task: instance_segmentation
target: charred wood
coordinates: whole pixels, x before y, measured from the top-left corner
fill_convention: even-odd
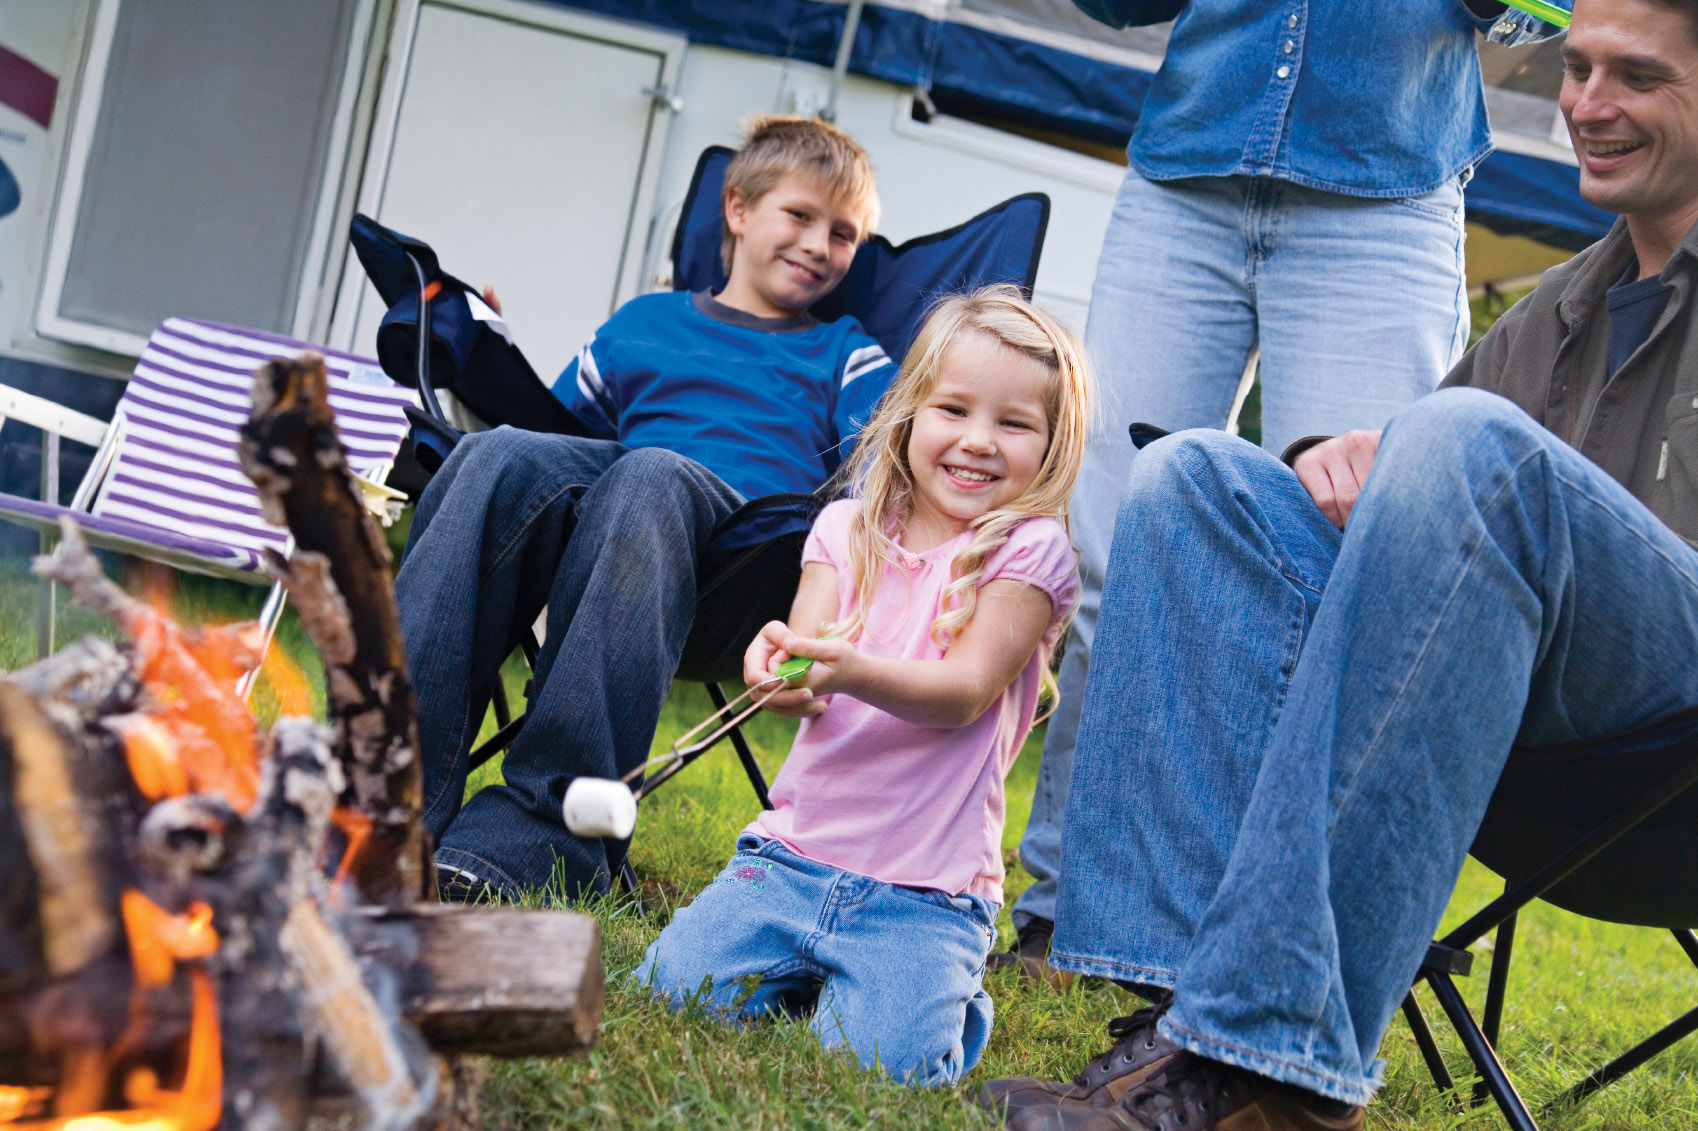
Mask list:
[[[412,688],[408,679],[384,540],[361,501],[335,428],[323,359],[310,354],[296,361],[274,360],[255,372],[252,416],[243,429],[241,462],[259,491],[268,519],[288,526],[297,545],[293,563],[273,558],[267,563],[288,588],[325,660],[335,748],[347,778],[344,804],[370,820],[370,840],[348,865],[362,900],[396,907],[429,894],[421,819],[422,787]]]

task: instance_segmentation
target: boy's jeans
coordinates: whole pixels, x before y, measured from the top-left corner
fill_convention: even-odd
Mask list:
[[[1190,1050],[1346,1101],[1364,1103],[1379,1082],[1378,1045],[1431,939],[1512,743],[1538,747],[1615,734],[1698,701],[1698,554],[1606,474],[1498,396],[1460,388],[1432,394],[1393,419],[1344,535],[1325,519],[1288,469],[1263,452],[1224,435],[1194,431],[1156,442],[1139,454],[1117,525],[1071,785],[1054,963],[1058,968],[1175,988],[1164,1032]]]
[[[1133,456],[1126,425],[1140,420],[1171,430],[1224,427],[1251,348],[1260,346],[1263,447],[1276,455],[1301,436],[1380,427],[1396,412],[1433,389],[1461,355],[1468,325],[1463,265],[1462,190],[1456,182],[1411,199],[1365,199],[1316,190],[1271,178],[1215,177],[1153,183],[1129,168],[1115,206],[1097,268],[1084,340],[1098,374],[1102,402],[1072,502],[1072,528],[1081,556],[1081,602],[1067,643],[1057,708],[1049,723],[1031,817],[1020,846],[1022,864],[1037,881],[1016,900],[1014,919],[1052,918],[1068,777],[1093,632],[1117,509]]]
[[[992,1028],[994,1005],[980,983],[994,932],[995,905],[981,898],[891,885],[804,858],[777,841],[743,835],[728,866],[652,943],[633,978],[679,1003],[701,991],[701,1000],[739,1019],[773,1012],[798,1013],[814,1000],[813,1027],[826,1047],[847,1046],[861,1062],[914,1085],[951,1085],[979,1062]],[[752,990],[740,979],[759,978]]]
[[[565,789],[575,776],[618,777],[646,759],[660,712],[695,614],[698,560],[715,525],[743,500],[703,466],[666,450],[502,428],[464,438],[422,496],[396,586],[406,654],[419,706],[427,826],[438,839],[437,862],[462,870],[510,897],[561,880],[568,897],[583,887],[605,892],[626,851],[624,841],[575,839],[564,828],[561,807]],[[502,763],[503,785],[482,789],[461,809],[468,749],[499,676],[499,666],[547,604],[548,619],[529,694],[530,716]]]

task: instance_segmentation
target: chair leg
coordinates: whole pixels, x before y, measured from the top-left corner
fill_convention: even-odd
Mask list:
[[[486,741],[469,752],[467,771],[469,773],[479,768],[495,755],[509,746],[516,737],[528,717],[528,712],[511,719]]]
[[[1690,1011],[1608,1064],[1598,1069],[1564,1093],[1543,1110],[1547,1113],[1556,1108],[1577,1103],[1596,1091],[1627,1074],[1698,1029],[1698,1008]]]
[[[44,659],[55,651],[56,609],[57,587],[53,580],[43,579],[38,614],[38,659]],[[43,501],[55,505],[59,505],[59,471],[60,437],[56,432],[44,431],[42,437],[41,497]],[[43,556],[52,553],[58,542],[58,536],[44,531],[39,536],[40,551]]]
[[[734,746],[762,810],[772,809],[767,782],[739,725],[731,729],[728,736]],[[727,699],[717,682],[710,682],[705,685],[716,709],[724,709]]]
[[[1481,1023],[1481,1028],[1486,1041],[1495,1049],[1499,1042],[1500,1028],[1515,935],[1516,917],[1512,915],[1497,928],[1495,943]],[[1483,1080],[1476,1084],[1473,1093],[1473,1106],[1482,1106],[1491,1098]]]
[[[1454,982],[1448,974],[1429,970],[1426,976],[1438,1002],[1461,1039],[1465,1049],[1502,1112],[1512,1131],[1538,1131],[1537,1124],[1513,1085],[1496,1053],[1476,1023]]]
[[[1436,1087],[1443,1092],[1454,1091],[1456,1084],[1438,1049],[1435,1039],[1412,989],[1405,999],[1402,1008],[1407,1022],[1429,1072],[1432,1076]]]
[[[492,699],[492,703],[498,728],[505,728],[512,720],[511,713],[504,682],[498,674]]]
[[[287,593],[280,581],[273,585],[262,608],[258,621],[262,633],[261,658],[268,653],[287,602]],[[244,700],[248,699],[257,680],[261,668],[257,667],[245,675],[238,683],[237,692]]]
[[[1648,1038],[1589,1075],[1569,1089],[1543,1110],[1548,1111],[1566,1105],[1573,1105],[1637,1068],[1656,1055],[1698,1030],[1698,1008],[1683,1015]],[[1689,929],[1678,929],[1671,932],[1691,961],[1698,966],[1698,934]]]

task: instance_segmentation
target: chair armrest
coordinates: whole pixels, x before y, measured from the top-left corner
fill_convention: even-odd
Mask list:
[[[0,384],[0,420],[13,419],[96,448],[100,446],[109,427],[108,423],[39,396]]]

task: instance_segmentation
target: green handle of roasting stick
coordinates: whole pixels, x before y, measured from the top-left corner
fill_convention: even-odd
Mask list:
[[[1570,25],[1571,17],[1570,11],[1548,0],[1504,0],[1507,4],[1535,16],[1548,23],[1560,28],[1566,28]]]
[[[793,657],[781,663],[773,673],[791,683],[799,681],[808,672],[814,660],[807,657]],[[828,635],[820,639],[836,639],[836,635]]]

